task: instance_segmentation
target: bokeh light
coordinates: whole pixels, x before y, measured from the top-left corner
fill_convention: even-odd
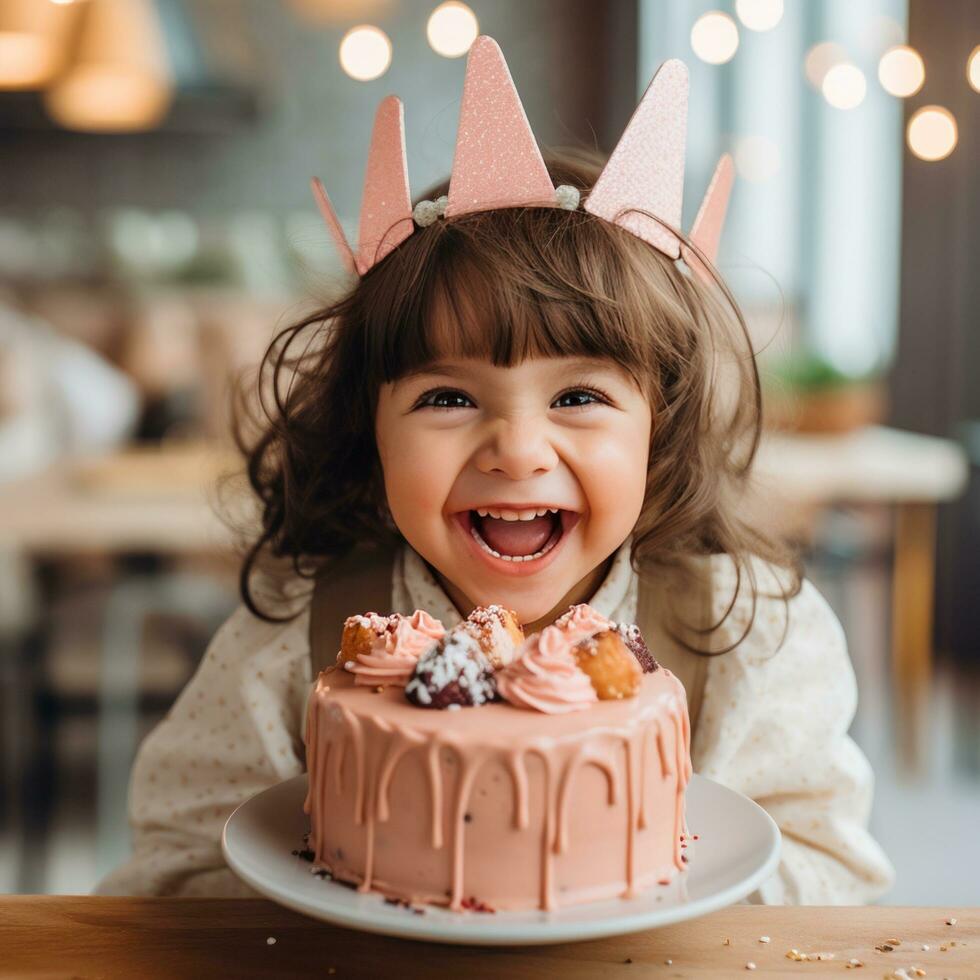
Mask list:
[[[926,161],[937,161],[949,156],[955,147],[958,139],[958,132],[955,117],[946,108],[936,105],[929,105],[921,108],[915,112],[908,123],[907,132],[907,141],[912,154]]]
[[[812,46],[805,57],[804,68],[807,79],[815,89],[820,90],[827,72],[834,66],[847,60],[847,53],[841,45],[835,42],[825,41]]]
[[[967,68],[967,77],[970,85],[980,93],[980,44],[973,49],[968,59]]]
[[[351,77],[360,81],[369,81],[377,78],[384,74],[390,65],[392,56],[392,45],[387,35],[377,27],[369,25],[362,25],[353,28],[347,32],[341,42],[339,50],[339,57],[342,68]]]
[[[737,14],[743,25],[749,29],[760,32],[769,30],[777,26],[783,17],[784,9],[783,0],[736,0],[735,8]]]
[[[925,80],[925,70],[923,60],[917,51],[910,47],[902,45],[891,48],[885,52],[879,62],[878,75],[881,85],[889,94],[902,98],[910,96],[919,91]]]
[[[50,38],[34,33],[14,31],[0,31],[0,89],[39,88],[52,76],[56,62],[56,54]]]
[[[691,31],[691,46],[697,56],[709,64],[722,64],[731,60],[737,50],[739,43],[738,29],[733,19],[727,14],[717,11],[712,11],[701,16],[694,24]]]
[[[821,87],[824,98],[833,107],[844,110],[853,109],[862,103],[866,94],[866,81],[863,72],[852,63],[843,62],[833,66],[826,72]]]
[[[437,7],[430,16],[427,25],[427,37],[430,45],[438,54],[450,58],[459,57],[466,54],[479,33],[478,21],[472,10],[464,3],[453,0],[448,0]]]

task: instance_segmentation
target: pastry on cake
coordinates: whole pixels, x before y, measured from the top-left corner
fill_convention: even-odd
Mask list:
[[[375,613],[351,617],[345,621],[338,661],[345,669],[353,674],[355,684],[369,686],[392,684],[404,686],[421,654],[444,636],[445,630],[441,622],[422,610],[417,610],[409,617],[398,614],[382,617]]]
[[[367,613],[350,616],[344,623],[341,640],[341,646],[337,656],[337,663],[345,663],[355,661],[360,654],[369,654],[374,644],[380,640],[389,632],[393,632],[399,618],[398,614],[383,616],[375,612],[365,612]]]
[[[405,687],[405,695],[411,703],[423,707],[456,709],[465,706],[476,706],[494,700],[497,695],[495,675],[492,665],[478,641],[465,631],[452,630],[420,656]]]
[[[347,659],[342,646],[338,666],[320,673],[309,698],[306,729],[309,788],[304,807],[310,818],[314,867],[327,869],[334,878],[403,902],[441,904],[452,909],[549,909],[640,892],[667,883],[683,869],[684,791],[691,774],[686,696],[678,679],[653,661],[635,626],[612,623],[583,603],[515,647],[485,649],[486,635],[461,623],[448,630],[421,609],[389,626],[384,617],[358,624],[374,636]],[[477,622],[503,621],[495,607],[486,607]],[[506,641],[495,626],[489,633],[502,643]]]
[[[474,608],[470,615],[453,629],[467,633],[478,641],[482,650],[494,669],[499,669],[511,661],[517,649],[525,640],[524,632],[515,612],[497,604]]]
[[[588,676],[599,700],[621,699],[634,696],[638,691],[643,672],[636,658],[629,650],[619,632],[612,628],[592,635],[576,643],[573,650],[577,666]]]

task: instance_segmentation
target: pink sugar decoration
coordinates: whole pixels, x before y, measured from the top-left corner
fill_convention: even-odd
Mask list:
[[[683,62],[672,58],[663,64],[649,85],[584,206],[592,214],[619,225],[672,258],[680,256],[680,240],[663,223],[676,229],[681,225],[688,100],[688,72]],[[656,216],[659,221],[638,211],[644,211]]]
[[[555,191],[503,55],[497,43],[491,37],[481,36],[472,44],[468,57],[446,216],[496,208],[529,205],[556,205]]]
[[[718,162],[689,235],[690,238],[712,263],[716,260],[735,174],[733,160],[729,154],[724,154]],[[704,280],[710,282],[712,278],[697,256],[689,249],[683,248],[684,261]]]
[[[408,177],[403,105],[396,96],[388,96],[380,103],[376,112],[365,176],[360,219],[357,267],[361,276],[413,233],[412,209]]]

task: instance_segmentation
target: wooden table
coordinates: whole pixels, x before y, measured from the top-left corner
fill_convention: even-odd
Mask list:
[[[441,977],[588,980],[599,977],[689,977],[728,978],[748,973],[747,963],[756,964],[755,975],[810,978],[849,975],[881,978],[903,968],[911,978],[919,967],[929,979],[980,977],[980,909],[910,908],[804,908],[737,905],[694,921],[637,934],[576,944],[519,948],[442,946],[360,933],[319,923],[262,900],[0,896],[0,978],[141,978],[337,976],[338,980],[395,976],[402,980]],[[808,960],[787,958],[792,949]],[[852,957],[865,965],[848,968]]]
[[[135,447],[102,457],[67,459],[39,473],[0,487],[0,546],[33,556],[148,552],[161,555],[208,554],[233,554],[235,537],[224,517],[236,525],[250,522],[255,512],[250,500],[240,493],[219,496],[218,482],[241,467],[236,455],[221,447],[204,444]]]

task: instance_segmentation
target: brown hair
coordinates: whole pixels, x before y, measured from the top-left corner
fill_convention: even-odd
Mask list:
[[[731,294],[704,257],[714,281],[708,284],[624,229],[581,210],[528,206],[465,214],[421,227],[334,303],[280,332],[264,357],[259,376],[269,384],[259,436],[249,441],[237,427],[238,443],[248,456],[248,477],[262,505],[262,531],[244,557],[240,585],[245,604],[256,616],[276,620],[256,604],[250,578],[264,557],[289,558],[294,572],[311,578],[326,560],[346,554],[357,542],[388,544],[402,540],[388,513],[374,429],[379,386],[441,356],[480,357],[506,367],[530,356],[589,356],[613,359],[631,374],[648,396],[653,418],[645,501],[633,533],[631,560],[635,570],[650,561],[683,569],[689,556],[725,553],[736,559],[739,581],[722,623],[734,605],[744,570],[751,580],[754,616],[756,588],[749,556],[753,554],[794,571],[788,597],[800,591],[800,572],[790,554],[742,521],[736,506],[760,438],[762,390],[745,323]],[[548,157],[553,182],[589,191],[601,168],[598,158],[578,151]],[[424,196],[432,198],[446,191],[443,185]],[[437,326],[451,321],[451,333]]]

